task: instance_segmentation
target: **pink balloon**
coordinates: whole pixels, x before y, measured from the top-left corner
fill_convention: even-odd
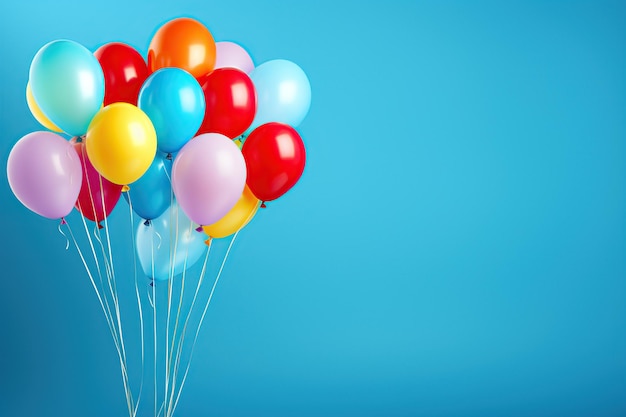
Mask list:
[[[254,64],[248,52],[242,47],[234,42],[223,41],[221,42],[216,42],[216,61],[214,69],[221,68],[236,68],[248,74],[254,69]]]
[[[82,169],[79,157],[72,145],[62,137],[52,132],[44,131],[29,133],[21,138],[13,147],[8,158],[7,169],[8,180],[12,191],[21,203],[34,212],[47,218],[56,219],[67,216],[74,206],[81,188],[82,180]]]
[[[202,226],[213,224],[227,214],[240,198],[246,183],[246,165],[241,151],[233,141],[224,135],[216,133],[208,133],[199,135],[184,145],[175,158],[172,170],[172,185],[174,193],[180,206],[189,219]]]

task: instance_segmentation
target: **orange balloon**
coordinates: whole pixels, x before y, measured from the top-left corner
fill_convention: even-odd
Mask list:
[[[254,196],[246,185],[241,197],[232,209],[223,217],[215,223],[203,227],[204,232],[211,238],[222,238],[231,235],[235,233],[247,225],[250,220],[254,217],[260,205],[260,201]]]
[[[215,65],[216,49],[214,38],[208,29],[200,22],[191,18],[178,18],[169,21],[159,28],[151,40],[148,52],[148,66],[152,72],[164,67],[177,67],[187,71],[198,79],[212,71]]]

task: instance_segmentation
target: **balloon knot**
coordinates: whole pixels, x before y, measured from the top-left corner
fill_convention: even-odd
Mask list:
[[[123,185],[122,188],[122,190],[120,191],[124,192],[128,192],[130,189],[131,188],[127,185]]]
[[[263,201],[261,205],[259,206],[262,208],[266,208],[267,207],[264,201]]]
[[[212,242],[212,238],[210,236],[204,243],[208,246],[210,246]]]
[[[98,229],[103,229],[103,226],[99,223],[97,223]]]
[[[167,153],[166,158],[167,160],[171,161],[173,158],[171,153]]]
[[[82,143],[84,140],[84,136],[77,136],[73,138],[75,143]]]
[[[66,225],[67,223],[64,217],[62,218],[61,219],[60,225]]]
[[[146,226],[150,226],[151,225],[151,221],[148,219],[146,219],[143,224]]]
[[[202,232],[203,230],[202,226],[200,226],[195,229],[197,232]]]
[[[150,282],[149,284],[152,288],[154,286],[154,282]]]

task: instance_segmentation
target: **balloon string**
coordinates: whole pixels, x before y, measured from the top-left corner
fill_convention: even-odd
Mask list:
[[[61,222],[59,223],[58,228],[59,233],[65,238],[66,242],[65,249],[67,251],[69,249],[70,241],[66,234],[62,231],[62,226],[67,223],[64,218],[63,218]]]
[[[177,310],[173,335],[173,340],[169,355],[170,365],[173,360],[175,341],[179,348],[182,342],[182,334],[176,339],[180,322],[181,310],[183,302],[183,297],[184,293],[189,251],[189,247],[187,244],[185,251],[185,257],[184,259],[180,293]],[[170,409],[173,400],[176,386],[176,364],[174,361],[174,367],[170,368],[172,382],[170,392]],[[191,236],[194,232],[194,228],[191,222],[187,233]]]
[[[166,336],[165,363],[166,367],[165,378],[165,410],[167,416],[168,405],[167,407],[168,393],[171,389],[171,384],[170,380],[172,375],[171,356],[170,349],[173,353],[176,331],[176,327],[170,341],[170,332],[171,316],[172,300],[174,285],[175,267],[176,263],[179,231],[179,221],[181,208],[175,204],[173,189],[170,189],[170,225],[176,224],[174,228],[170,227],[170,245],[169,249],[170,260],[168,274],[168,305],[165,338]],[[175,244],[171,244],[172,240]],[[168,174],[168,179],[170,179]]]
[[[171,229],[170,232],[170,243],[169,262],[170,267],[168,271],[167,300],[167,317],[165,329],[165,376],[163,401],[156,416],[160,416],[162,411],[165,411],[165,404],[167,400],[167,393],[169,388],[168,384],[169,366],[168,360],[169,340],[169,335],[170,313],[172,289],[173,273],[172,264],[173,266],[172,251],[172,240]],[[173,220],[172,215],[174,210],[171,209],[174,203],[174,190],[170,188],[170,218],[169,224],[171,225]],[[164,173],[171,185],[172,181],[167,168]],[[161,244],[163,240],[160,234],[156,233],[159,238],[159,245],[157,249],[161,249]],[[168,153],[166,160],[172,162],[172,155]],[[156,374],[155,372],[155,390],[156,388]],[[177,221],[176,223],[178,226],[178,215],[176,216]],[[155,346],[156,344],[156,335],[155,337]]]
[[[155,413],[155,415],[156,417],[160,417],[160,416],[164,409],[164,402],[165,401],[161,402],[161,405],[158,411],[158,413]]]
[[[217,275],[210,292],[209,297],[205,306],[197,328],[194,337],[185,372],[170,416],[172,415],[176,408],[181,394],[187,378],[191,362],[197,341],[199,333],[201,327],[212,299],[213,295],[222,273],[223,269],[228,258],[229,254],[239,232],[238,230],[234,235],[230,242],[224,258],[222,262]]]
[[[139,290],[137,268],[137,262],[135,254],[136,249],[134,223],[133,208],[130,193],[127,194],[129,206],[129,218],[131,233],[132,250],[135,291],[140,322],[141,355],[141,376],[139,393],[137,398],[132,417],[136,417],[141,400],[144,385],[145,363],[145,353],[143,310]]]
[[[66,222],[67,227],[79,255],[82,261],[91,283],[93,288],[96,293],[98,299],[108,324],[114,339],[114,342],[116,342],[115,333],[113,329],[111,321],[109,315],[107,313],[103,299],[93,277],[93,274],[88,266],[84,256],[81,249],[77,242],[69,224]]]
[[[122,338],[120,334],[120,322],[119,317],[120,313],[119,306],[115,284],[113,280],[110,265],[105,253],[105,249],[100,234],[98,227],[94,228],[94,237],[97,242],[98,240],[103,257],[103,262],[107,276],[106,282],[113,305],[113,310],[110,310],[111,320],[112,324],[116,331],[116,337],[117,347],[120,353],[122,372],[122,377],[124,386],[125,394],[127,398],[127,404],[130,408],[129,411],[129,415],[132,415],[132,407],[130,404],[130,391],[128,385],[128,378],[126,356]],[[115,313],[115,318],[113,317],[113,313]]]
[[[110,272],[111,270],[110,281],[112,282],[114,303],[121,347],[122,351],[125,369],[127,369],[127,361],[125,345],[124,341],[122,321],[117,290],[116,280],[110,236],[108,224],[108,216],[106,216],[106,210],[103,187],[102,176],[98,175],[100,189],[101,201],[103,211],[105,235],[106,236],[108,253],[110,262]],[[128,409],[130,417],[133,417],[134,401],[127,372],[126,376],[123,380],[126,392]]]
[[[100,226],[90,181],[87,180],[87,184],[92,210],[97,227],[94,235],[100,244],[107,276],[108,285],[111,293],[111,297],[114,304],[118,325],[118,333],[114,337],[116,340],[116,346],[120,352],[122,377],[129,414],[132,417],[132,394],[130,390],[128,378],[126,356],[120,320],[119,304],[116,289],[112,288],[111,280],[115,286],[114,273],[112,266],[112,255],[110,249],[110,240],[109,243],[109,252],[111,255],[111,265],[109,265],[99,231]],[[99,174],[99,183],[103,212],[105,207],[104,200],[104,195],[102,182],[102,178]],[[82,154],[83,172],[87,172],[87,167],[86,163],[87,157],[85,154],[85,146],[81,147]],[[111,318],[111,324],[115,323],[107,300],[107,305]],[[91,239],[85,223],[84,216],[82,216],[86,231],[91,243]],[[105,224],[107,227],[107,239],[108,237],[108,224],[105,217]],[[94,250],[94,257],[97,263],[97,257]]]
[[[86,154],[85,145],[83,144],[80,148],[82,156],[81,160],[82,162],[84,176],[83,174],[83,178],[87,185],[89,198],[90,200],[92,212],[96,224],[100,224],[97,217],[97,211],[95,205],[93,193],[91,186],[91,182],[87,174],[88,170],[86,162],[88,158]],[[82,215],[83,209],[80,200],[77,200],[78,208]],[[75,138],[80,139],[80,136]],[[81,139],[79,143],[83,141]]]
[[[168,353],[170,349],[169,344],[170,322],[170,314],[172,303],[172,290],[174,278],[174,263],[176,255],[176,241],[172,246],[173,234],[177,232],[173,227],[174,221],[174,217],[176,214],[176,226],[178,226],[178,212],[174,213],[174,192],[172,189],[170,192],[169,231],[169,253],[168,251],[169,261],[167,273],[167,314],[165,324],[165,364],[163,401],[165,405],[165,412],[167,409],[167,401],[169,389],[169,355]]]
[[[87,236],[88,240],[92,253],[98,274],[100,284],[102,288],[105,306],[106,306],[105,316],[111,332],[118,354],[122,355],[121,354],[118,337],[113,324],[113,318],[108,299],[104,290],[104,281],[102,275],[101,267],[96,254],[95,248],[84,217],[81,216],[85,232]]]
[[[159,239],[159,242],[157,246],[157,250],[159,250],[163,242],[163,238],[162,237],[157,231],[153,229],[154,230],[154,234],[156,234]]]
[[[165,337],[165,369],[164,394],[165,410],[168,410],[167,403],[169,388],[170,365],[169,362],[169,344],[170,322],[174,273],[176,256],[176,249],[178,229],[178,211],[174,212],[174,208],[173,203],[174,199],[172,190],[170,194],[170,201],[169,224],[173,225],[174,216],[176,219],[176,223],[175,228],[170,227],[169,234],[169,257],[168,280],[167,314]],[[175,243],[172,245],[172,240]]]
[[[152,309],[156,308],[155,307],[155,306],[151,291],[152,291],[151,288],[154,288],[154,280],[152,279],[151,278],[152,282],[147,286],[146,287],[146,296]]]
[[[107,286],[109,289],[109,293],[111,297],[113,303],[115,303],[115,296],[111,281],[111,272],[109,263],[107,258],[105,252],[104,244],[100,236],[99,228],[96,224],[93,231],[94,239],[98,242],[103,258],[103,264],[107,278]],[[100,275],[100,279],[103,289],[105,285],[104,280],[101,273]],[[113,323],[113,313],[109,309],[109,313]],[[91,238],[87,229],[86,232],[91,242]],[[98,264],[97,257],[94,252],[94,258]],[[84,217],[83,220],[84,223]],[[107,303],[108,306],[108,300]]]
[[[182,356],[182,348],[185,338],[187,330],[187,325],[193,311],[200,288],[205,274],[207,262],[212,246],[210,243],[209,246],[199,281],[189,310],[186,317],[181,337],[181,343],[178,350],[176,359],[174,380],[177,380],[177,378]],[[185,380],[191,363],[191,356],[195,347],[195,341],[198,337],[198,333],[214,291],[229,253],[232,246],[241,229],[234,234],[234,235],[230,243],[224,259],[220,268],[216,282],[215,282],[208,300],[200,322],[197,329],[192,350],[187,366],[183,380]],[[172,415],[182,391],[184,381],[180,387],[176,401],[170,415]],[[254,211],[251,211],[243,224],[247,224],[254,215]],[[211,242],[211,238],[209,237],[209,242]]]
[[[198,294],[202,285],[207,268],[207,264],[211,250],[211,246],[209,246],[204,260],[196,288],[191,303],[191,305],[188,310],[183,325],[183,329],[180,335],[180,341],[177,348],[175,361],[174,366],[174,385],[178,379],[178,372],[180,365],[182,355],[183,347],[185,343],[185,338],[187,334],[187,326],[198,297]],[[173,413],[173,410],[170,412]]]
[[[107,275],[108,284],[115,309],[118,325],[118,333],[114,337],[121,360],[122,376],[129,414],[132,417],[132,394],[130,390],[128,378],[126,356],[120,318],[119,303],[116,290],[112,287],[111,283],[112,279],[115,286],[114,274],[110,244],[110,240],[108,240],[109,253],[111,254],[111,265],[109,266],[103,244],[99,234],[100,221],[98,218],[91,183],[87,178],[87,185],[92,211],[95,221],[98,226],[96,238],[100,244]],[[105,205],[102,180],[102,176],[98,174],[102,208],[104,215],[106,210]],[[83,172],[87,172],[87,158],[85,146],[81,146]],[[86,227],[84,216],[81,216],[93,250],[94,258],[97,264],[97,257],[89,234]],[[107,235],[107,239],[109,238],[108,229],[108,223],[105,215],[104,217]],[[113,323],[113,317],[107,300],[107,308],[109,312],[112,325]],[[100,273],[100,278],[102,283],[102,277]]]
[[[131,417],[133,416],[132,407],[133,400],[129,385],[129,381],[127,369],[126,355],[122,330],[119,303],[115,283],[115,278],[108,226],[102,179],[102,175],[98,175],[102,208],[103,215],[105,222],[107,239],[110,257],[110,266],[109,266],[102,241],[99,237],[99,230],[97,237],[101,247],[107,275],[109,287],[115,308],[119,334],[112,333],[121,361],[122,375],[129,414]],[[86,179],[91,207],[95,222],[100,227],[100,220],[97,215],[91,181],[87,180],[89,176],[85,175]],[[102,277],[93,245],[85,223],[84,216],[81,216],[86,230],[98,269],[101,282],[102,282]],[[87,173],[87,157],[84,145],[80,147],[82,155],[83,172]],[[113,316],[107,300],[107,308],[109,315],[111,327],[113,327]],[[79,201],[79,207],[82,213],[82,208]],[[111,284],[113,280],[114,289]]]
[[[190,318],[198,297],[199,291],[202,285],[205,275],[207,269],[207,265],[212,246],[213,245],[209,245],[207,252],[196,288],[194,294],[190,307],[186,315],[183,326],[183,329],[181,333],[181,342],[178,347],[176,358],[175,371],[175,379],[177,375],[183,348],[185,337],[187,332],[187,328]]]
[[[159,416],[163,407],[163,403],[157,414],[158,393],[157,354],[158,350],[157,335],[157,308],[156,287],[155,274],[154,251],[154,226],[151,229],[151,268],[152,280],[153,318],[153,337],[154,359],[154,365],[153,369],[154,375],[153,377],[154,381],[154,406],[155,416]]]
[[[166,176],[170,182],[170,186],[172,182],[172,181],[171,177],[167,169],[164,170]],[[171,154],[168,154],[166,158],[166,160],[170,161],[171,163],[173,160]],[[173,194],[173,191],[172,192]]]
[[[122,356],[117,342],[113,324],[112,323],[112,317],[110,320],[107,313],[103,299],[96,285],[91,271],[88,266],[82,251],[73,233],[69,223],[66,223],[68,230],[81,259],[98,299],[102,310],[106,318],[117,349],[118,355],[122,369],[122,373],[126,375],[126,370],[124,364],[122,360]]]
[[[192,302],[186,316],[181,334],[181,342],[178,347],[177,351],[175,367],[174,376],[174,380],[177,380],[178,371],[187,330],[188,323],[195,305],[198,295],[206,274],[208,262],[211,250],[211,246],[209,246],[203,262],[203,264]],[[173,413],[173,409],[170,414]]]

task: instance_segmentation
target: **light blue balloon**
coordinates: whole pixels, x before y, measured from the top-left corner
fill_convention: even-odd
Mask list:
[[[279,59],[268,61],[258,66],[250,73],[250,77],[254,84],[257,96],[257,111],[253,122],[246,132],[248,134],[257,127],[268,122],[281,122],[297,128],[309,111],[311,100],[311,88],[308,78],[302,69],[291,61]]]
[[[136,248],[141,267],[147,276],[156,280],[163,281],[181,274],[187,269],[191,268],[202,256],[208,248],[205,242],[207,236],[202,232],[196,231],[197,225],[190,221],[175,201],[161,216],[149,222],[141,222],[138,226],[136,237]]]
[[[151,120],[155,128],[157,137],[157,146],[163,153],[170,153],[178,151],[196,134],[202,123],[205,112],[205,99],[203,91],[197,80],[189,73],[179,68],[161,68],[152,74],[145,82],[141,88],[138,100],[138,107],[146,113]]]
[[[127,202],[131,204],[134,212],[143,219],[155,219],[165,212],[170,205],[172,199],[171,172],[173,161],[173,156],[168,157],[163,154],[157,154],[151,165],[140,179],[129,185],[129,190],[123,194]]]
[[[85,134],[90,122],[101,107],[104,99],[104,77],[102,69],[98,61],[90,51],[78,43],[68,40],[56,40],[45,45],[38,51],[31,63],[29,77],[33,96],[40,110],[55,124],[62,130],[70,135],[77,136]]]

